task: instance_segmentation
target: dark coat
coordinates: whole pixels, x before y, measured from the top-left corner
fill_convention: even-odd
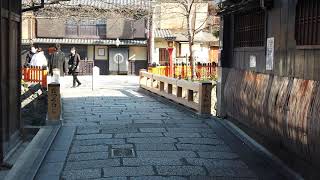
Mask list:
[[[26,60],[25,61],[24,66],[29,66],[29,65],[34,54],[35,53],[33,53],[30,51],[29,51],[26,56]]]
[[[59,50],[52,55],[50,60],[48,64],[49,68],[49,74],[52,75],[53,75],[53,69],[58,68],[60,71],[60,76],[64,76],[64,75],[66,72],[66,65],[65,54],[60,50]]]
[[[69,68],[69,74],[78,73],[79,73],[79,66],[80,60],[80,56],[77,52],[75,55],[70,55],[68,64]]]

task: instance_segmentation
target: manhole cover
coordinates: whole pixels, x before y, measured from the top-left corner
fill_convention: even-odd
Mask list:
[[[112,157],[134,157],[135,155],[134,150],[131,148],[115,148],[117,149],[112,149],[111,153]]]

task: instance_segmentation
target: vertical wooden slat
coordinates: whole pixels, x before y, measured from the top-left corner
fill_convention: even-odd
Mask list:
[[[235,14],[234,23],[235,24],[234,31],[234,41],[235,47],[248,47],[263,46],[264,44],[265,17],[265,12],[261,10],[257,12],[253,11],[244,13]]]
[[[317,36],[316,40],[317,38],[317,44],[320,44],[320,32],[319,34],[320,30],[320,1],[316,1],[317,3],[317,19],[316,17],[317,23],[317,27],[316,32]]]
[[[4,123],[3,112],[2,105],[4,101],[2,97],[3,89],[4,88],[0,88],[0,164],[4,163],[3,162],[4,156],[3,148],[4,134],[4,129],[3,131],[4,125],[3,127]],[[0,1],[0,84],[1,82],[3,77],[2,76],[3,74],[1,65],[2,66],[3,66],[2,55],[2,41],[3,43],[2,34],[2,29],[4,28],[2,24],[2,1]]]
[[[309,0],[307,1],[299,0],[297,4],[296,11],[296,22],[295,35],[297,43],[297,45],[319,45],[320,43],[320,37],[319,33],[320,27],[320,2],[317,0]]]

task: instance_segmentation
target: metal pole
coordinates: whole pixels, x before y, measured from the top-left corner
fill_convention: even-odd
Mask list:
[[[93,60],[92,73],[92,92],[94,89],[94,84],[93,86],[94,82],[94,76],[93,78],[94,74],[94,68],[93,70],[94,66],[95,54],[96,47],[94,44],[93,55]]]

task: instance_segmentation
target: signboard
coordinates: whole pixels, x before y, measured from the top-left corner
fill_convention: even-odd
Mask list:
[[[274,37],[270,37],[272,38],[268,38],[267,41],[267,45],[266,60],[266,70],[273,70],[274,58]]]
[[[61,109],[60,84],[58,84],[52,83],[48,85],[48,120],[51,121],[59,121],[60,119]]]
[[[255,68],[256,66],[256,56],[252,55],[250,57],[250,68]]]

